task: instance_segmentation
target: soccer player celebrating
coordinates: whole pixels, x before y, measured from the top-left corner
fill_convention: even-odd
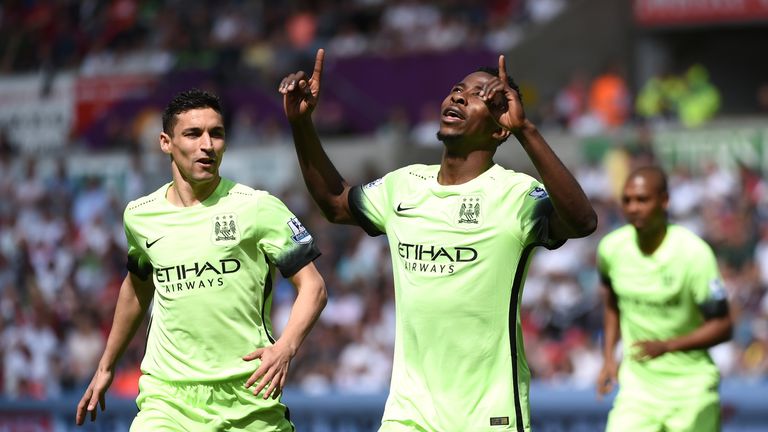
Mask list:
[[[324,51],[319,49],[311,78],[301,71],[285,77],[279,87],[292,130],[300,167],[311,195],[331,222],[358,225],[371,235],[387,234],[392,255],[396,302],[396,335],[392,381],[380,431],[530,431],[528,394],[530,373],[525,359],[518,311],[527,264],[535,245],[556,248],[569,238],[586,236],[596,228],[596,215],[581,188],[524,113],[517,86],[508,78],[503,56],[499,57],[498,69],[484,69],[471,73],[453,87],[442,103],[438,137],[445,145],[440,165],[411,165],[392,172],[366,185],[351,187],[341,177],[322,148],[310,117],[319,100]],[[508,170],[492,162],[495,151],[511,134],[516,137],[540,173],[543,185],[530,176]]]
[[[607,431],[642,431],[709,432],[719,430],[720,416],[718,389],[719,373],[706,349],[731,338],[732,325],[725,291],[713,251],[704,241],[683,227],[669,223],[666,211],[669,199],[666,176],[658,167],[642,167],[631,173],[623,189],[622,209],[629,223],[605,236],[598,246],[598,269],[601,277],[604,302],[604,364],[597,381],[597,390],[600,396],[610,392],[618,379],[619,391],[608,418]],[[623,340],[624,358],[619,371],[614,351],[619,340]]]
[[[76,424],[82,424],[88,415],[95,421],[98,403],[105,410],[105,394],[113,378],[116,364],[152,302],[152,312],[137,401],[139,412],[132,424],[131,431],[175,430],[294,431],[280,397],[291,360],[326,303],[325,285],[313,262],[319,254],[309,233],[283,203],[266,192],[254,190],[219,176],[219,169],[226,147],[222,111],[217,96],[193,89],[179,94],[166,106],[159,142],[162,151],[170,156],[172,181],[153,193],[129,203],[123,217],[128,246],[128,273],[121,286],[110,336],[96,372],[77,407]],[[276,269],[294,285],[298,293],[282,337],[274,339],[270,315]]]

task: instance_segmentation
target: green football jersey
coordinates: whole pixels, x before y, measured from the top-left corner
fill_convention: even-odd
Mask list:
[[[141,279],[152,278],[155,289],[145,356],[141,366],[142,372],[167,381],[221,381],[252,373],[259,364],[241,360],[242,356],[274,342],[270,318],[273,284],[276,268],[287,278],[319,256],[312,237],[281,201],[265,192],[255,190],[223,178],[214,192],[203,203],[190,207],[175,207],[166,198],[167,184],[151,194],[129,203],[124,213],[124,224],[129,247],[127,268]]]
[[[598,246],[598,268],[603,278],[609,280],[618,302],[621,336],[625,354],[620,367],[619,378],[621,390],[648,395],[650,400],[691,397],[717,388],[720,373],[705,349],[671,352],[651,360],[635,361],[630,354],[634,342],[646,340],[664,340],[691,333],[705,321],[700,307],[710,302],[725,299],[725,291],[714,254],[705,242],[687,229],[676,225],[669,225],[663,242],[652,255],[644,255],[638,247],[636,230],[630,225],[626,225],[605,236]]]
[[[462,185],[442,186],[437,181],[439,166],[413,165],[391,172],[381,179],[352,189],[349,205],[361,225],[370,235],[387,234],[391,252],[396,301],[396,336],[391,387],[382,422],[382,430],[471,431],[529,431],[529,388],[530,372],[525,359],[519,313],[519,305],[529,260],[535,246],[557,247],[563,243],[550,240],[548,233],[548,217],[552,208],[545,190],[534,178],[495,165],[478,177]]]

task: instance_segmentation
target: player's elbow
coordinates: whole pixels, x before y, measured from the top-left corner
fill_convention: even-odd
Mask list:
[[[571,224],[572,233],[574,238],[578,238],[585,237],[595,232],[599,220],[596,213],[590,206],[589,211],[586,211]]]
[[[594,209],[590,209],[590,210],[585,218],[583,222],[582,229],[582,236],[587,236],[595,232],[597,228],[598,222],[598,217]]]
[[[320,278],[316,295],[316,301],[318,306],[321,311],[326,307],[328,301],[328,297],[327,290],[324,280]]]
[[[727,342],[732,339],[733,335],[733,322],[729,315],[724,318],[721,328],[721,337],[719,343]]]
[[[319,205],[323,216],[330,222],[336,224],[354,224],[354,219],[352,216],[348,206],[344,204],[342,200],[329,200],[324,203]]]

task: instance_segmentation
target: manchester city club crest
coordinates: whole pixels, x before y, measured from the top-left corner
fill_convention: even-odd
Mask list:
[[[463,196],[459,198],[459,206],[457,223],[461,226],[468,228],[476,227],[482,225],[482,217],[483,211],[480,196]]]
[[[240,239],[240,228],[238,227],[236,214],[231,213],[216,215],[212,220],[213,224],[212,229],[212,242],[216,245],[231,245],[239,243]]]

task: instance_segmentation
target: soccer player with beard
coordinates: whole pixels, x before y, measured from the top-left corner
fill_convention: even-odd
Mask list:
[[[558,248],[566,239],[586,236],[596,229],[596,215],[580,186],[525,115],[517,87],[507,75],[503,56],[499,56],[498,69],[482,69],[466,76],[452,88],[442,103],[438,137],[445,145],[440,165],[407,165],[363,186],[348,186],[324,152],[310,117],[320,96],[324,51],[318,50],[312,77],[300,71],[284,78],[279,87],[294,138],[299,164],[311,195],[331,222],[361,226],[371,236],[387,234],[392,256],[396,305],[396,335],[392,381],[380,431],[530,431],[528,390],[530,374],[525,358],[520,324],[519,307],[527,265],[535,247]],[[537,169],[543,184],[528,175],[505,169],[493,162],[494,151],[513,134]]]
[[[688,230],[668,221],[667,210],[669,197],[666,176],[659,167],[641,167],[630,174],[623,189],[622,208],[628,223],[605,236],[598,245],[598,264],[604,300],[604,364],[598,378],[597,389],[600,395],[610,392],[618,380],[619,390],[608,418],[607,431],[639,431],[712,432],[720,430],[719,373],[706,349],[731,338],[732,324],[726,294],[715,256],[708,244]],[[623,360],[619,369],[614,353],[619,340],[623,341]]]

